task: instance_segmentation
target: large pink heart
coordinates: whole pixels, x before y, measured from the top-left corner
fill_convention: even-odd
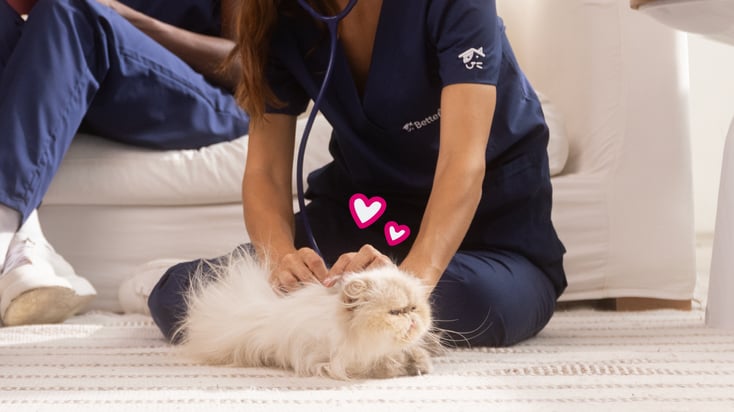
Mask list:
[[[393,246],[401,243],[407,239],[410,234],[410,228],[406,225],[400,225],[394,221],[390,221],[385,224],[384,231],[385,235],[388,245]]]
[[[365,195],[358,193],[352,196],[349,203],[350,211],[355,222],[360,229],[364,229],[372,224],[380,218],[386,209],[386,201],[382,198],[378,196],[372,197],[368,199]]]

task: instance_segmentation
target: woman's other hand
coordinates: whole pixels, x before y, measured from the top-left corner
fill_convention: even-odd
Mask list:
[[[284,255],[280,260],[276,267],[271,272],[269,281],[275,290],[286,293],[299,289],[306,283],[322,283],[328,277],[328,271],[323,260],[313,249],[307,248],[302,248],[294,252]]]
[[[342,254],[328,272],[328,276],[323,283],[327,287],[332,286],[340,277],[346,273],[363,271],[365,270],[388,265],[394,265],[391,259],[372,246],[367,244],[361,247],[359,251],[346,253]]]

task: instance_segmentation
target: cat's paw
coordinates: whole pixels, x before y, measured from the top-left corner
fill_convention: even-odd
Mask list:
[[[410,349],[406,352],[406,356],[405,371],[407,375],[411,375],[413,376],[427,374],[431,372],[433,368],[431,357],[431,352],[423,347],[417,346]]]
[[[317,376],[340,380],[348,380],[349,378],[346,374],[332,368],[328,362],[323,362],[315,365],[314,366],[309,374],[313,376]]]
[[[406,375],[406,357],[401,354],[399,357],[387,357],[373,365],[370,371],[362,376],[366,378],[383,379],[397,377]]]

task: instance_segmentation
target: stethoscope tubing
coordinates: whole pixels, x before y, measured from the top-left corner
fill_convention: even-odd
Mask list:
[[[357,0],[350,0],[346,7],[339,13],[333,16],[325,16],[319,13],[310,6],[306,0],[298,0],[299,4],[314,18],[326,24],[330,37],[330,48],[328,65],[319,91],[307,120],[299,147],[296,166],[296,177],[297,195],[301,219],[308,242],[312,249],[318,254],[323,257],[315,238],[306,212],[303,172],[306,145],[323,97],[331,79],[334,64],[337,45],[337,34],[338,24],[353,8],[356,4]]]

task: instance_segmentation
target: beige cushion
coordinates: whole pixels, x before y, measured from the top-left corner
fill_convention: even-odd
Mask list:
[[[567,135],[564,117],[559,108],[551,102],[545,94],[539,92],[537,93],[541,103],[545,118],[549,128],[549,138],[548,149],[550,175],[555,176],[561,174],[568,158],[569,148],[569,140]]]
[[[241,184],[247,153],[247,136],[195,150],[164,151],[148,149],[122,144],[94,136],[79,135],[74,140],[44,200],[44,205],[144,205],[148,206],[169,205],[196,205],[237,203],[241,201]],[[331,160],[327,148],[331,127],[322,116],[318,116],[309,139],[304,167],[304,175]],[[297,136],[301,136],[306,120],[298,120]],[[295,179],[292,187],[295,193]]]
[[[241,199],[241,185],[247,153],[247,136],[195,150],[180,150],[162,151],[131,146],[94,136],[80,134],[74,140],[44,200],[45,205],[124,205],[148,206],[197,205],[239,203]],[[568,140],[560,111],[546,98],[542,96],[541,101],[550,130],[549,150],[551,175],[562,172],[568,153]],[[307,145],[303,176],[332,160],[327,148],[332,129],[324,117],[319,115],[316,119]],[[306,121],[305,117],[298,120],[297,134],[299,143]],[[292,188],[295,194],[295,175]]]

